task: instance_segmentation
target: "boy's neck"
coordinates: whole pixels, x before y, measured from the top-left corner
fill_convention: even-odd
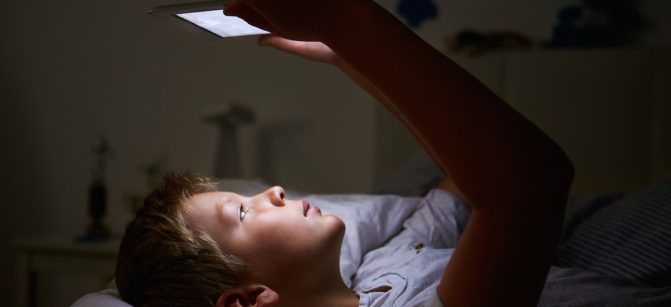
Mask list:
[[[353,291],[346,287],[345,289],[336,291],[316,293],[307,296],[283,297],[280,293],[280,298],[278,306],[311,306],[334,307],[355,307],[359,306],[359,297]]]

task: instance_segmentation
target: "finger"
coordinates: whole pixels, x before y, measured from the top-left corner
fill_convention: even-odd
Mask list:
[[[233,3],[229,4],[224,7],[224,14],[227,16],[233,16],[241,18],[249,24],[258,28],[271,32],[273,31],[271,24],[264,18],[260,15],[256,13],[253,9],[246,5],[242,3],[238,2]]]
[[[292,40],[276,35],[265,35],[259,38],[259,45],[264,46],[271,46],[278,50],[297,55],[315,61],[334,64],[337,60],[337,56],[327,46],[320,42],[308,42]]]
[[[272,34],[265,34],[260,36],[259,35],[258,43],[261,47],[262,46],[270,45],[270,42],[272,37],[276,37],[278,35]]]
[[[277,35],[272,34],[268,35],[260,36],[258,43],[262,46],[271,46],[277,49],[288,52],[295,53],[303,53],[307,51],[306,42],[287,39]]]
[[[279,36],[273,35],[269,35],[260,38],[258,43],[262,46],[270,46],[282,51],[299,55],[306,56],[306,52],[307,50],[305,42],[290,40]]]
[[[278,35],[272,34],[268,34],[266,35],[262,35],[259,39],[258,41],[259,45],[263,46],[284,47],[282,46],[293,45],[300,43],[297,41],[295,41],[287,39]]]

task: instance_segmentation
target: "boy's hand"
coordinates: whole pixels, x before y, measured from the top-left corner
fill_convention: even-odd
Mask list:
[[[340,65],[342,61],[339,56],[323,43],[319,42],[308,42],[291,40],[275,35],[263,35],[259,39],[259,45],[266,46],[271,46],[279,50],[297,55],[310,60],[335,65]]]

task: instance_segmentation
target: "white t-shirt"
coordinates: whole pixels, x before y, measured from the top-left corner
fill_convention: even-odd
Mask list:
[[[386,244],[366,254],[352,281],[352,288],[360,297],[359,306],[441,306],[437,296],[436,289],[443,272],[468,221],[470,214],[470,209],[459,201],[452,193],[439,189],[433,189],[423,198],[418,209],[403,223],[403,229]]]

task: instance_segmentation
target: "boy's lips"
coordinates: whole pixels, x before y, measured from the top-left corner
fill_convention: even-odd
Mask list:
[[[303,200],[303,213],[306,218],[309,215],[307,214],[312,214],[315,212],[321,214],[321,212],[320,208],[315,206],[311,206],[310,203],[305,200]]]

